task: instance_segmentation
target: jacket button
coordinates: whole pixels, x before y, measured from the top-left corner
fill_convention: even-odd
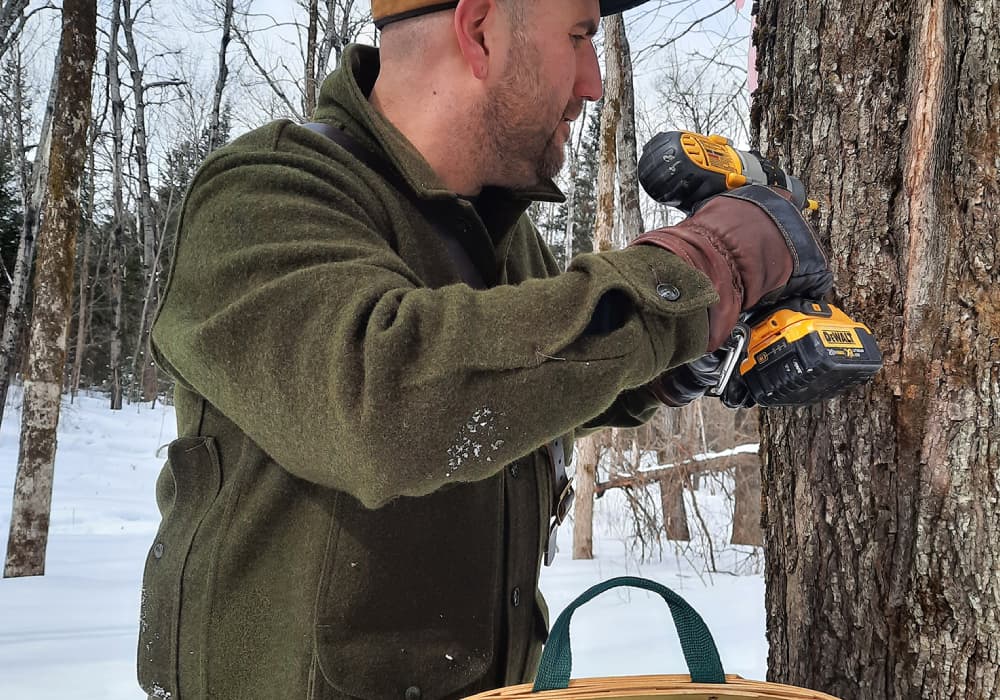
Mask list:
[[[512,478],[517,479],[519,475],[519,468],[517,464],[513,464],[509,467],[509,471]]]
[[[515,587],[512,592],[511,597],[511,602],[514,607],[518,607],[520,603],[520,592],[519,587]]]
[[[164,545],[159,542],[154,545],[153,550],[153,554],[156,559],[160,559],[163,555],[164,551]]]
[[[422,694],[420,688],[415,686],[407,688],[404,694],[404,700],[420,700]]]
[[[667,301],[677,301],[682,296],[680,291],[675,285],[661,283],[657,285],[656,292],[659,297]]]

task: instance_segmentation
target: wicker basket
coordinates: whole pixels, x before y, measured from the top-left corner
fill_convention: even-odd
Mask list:
[[[839,700],[834,697],[820,692],[781,684],[743,679],[739,676],[724,674],[715,643],[702,618],[676,593],[656,582],[636,577],[619,577],[594,586],[583,593],[566,608],[555,622],[544,650],[535,683],[496,689],[465,698],[471,700],[651,700],[662,698],[682,700]],[[676,627],[690,675],[658,675],[594,678],[570,680],[572,660],[569,636],[570,618],[576,609],[600,593],[621,586],[636,587],[658,593],[667,602]]]

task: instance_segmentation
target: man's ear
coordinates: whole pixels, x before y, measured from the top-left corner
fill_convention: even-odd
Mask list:
[[[459,50],[474,77],[481,80],[488,76],[491,57],[490,52],[492,47],[486,37],[497,24],[498,11],[495,0],[460,0],[456,8],[454,19],[454,27]]]

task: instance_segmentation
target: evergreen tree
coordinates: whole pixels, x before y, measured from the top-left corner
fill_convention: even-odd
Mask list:
[[[572,202],[573,210],[573,231],[572,256],[593,250],[593,234],[596,215],[596,186],[599,161],[598,143],[602,102],[598,102],[588,116],[584,134],[576,158],[575,189]],[[565,268],[567,262],[565,252],[565,236],[567,215],[570,201],[559,205],[554,217],[549,225],[557,232],[547,240],[552,240],[552,251],[561,267]]]
[[[17,193],[18,188],[16,166],[11,163],[10,149],[4,148],[0,153],[0,264],[0,318],[3,318],[7,306],[10,288],[10,276],[13,272],[19,239],[23,226],[23,222],[20,198]]]

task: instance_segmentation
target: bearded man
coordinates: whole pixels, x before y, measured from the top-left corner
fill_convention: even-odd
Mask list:
[[[157,359],[175,379],[178,434],[156,488],[163,520],[146,563],[138,660],[140,684],[151,697],[179,700],[454,698],[532,678],[547,631],[547,612],[537,588],[540,566],[554,554],[553,532],[570,501],[564,464],[575,431],[606,425],[635,426],[655,413],[663,373],[721,345],[743,310],[760,301],[810,291],[830,273],[796,209],[771,190],[750,187],[715,199],[679,226],[647,233],[625,250],[578,256],[563,273],[524,214],[530,202],[561,199],[551,179],[559,171],[572,120],[602,91],[593,39],[601,16],[640,4],[640,0],[372,0],[382,49],[352,45],[324,85],[313,125],[273,122],[211,154],[192,184],[182,211],[168,285],[152,334]]]

